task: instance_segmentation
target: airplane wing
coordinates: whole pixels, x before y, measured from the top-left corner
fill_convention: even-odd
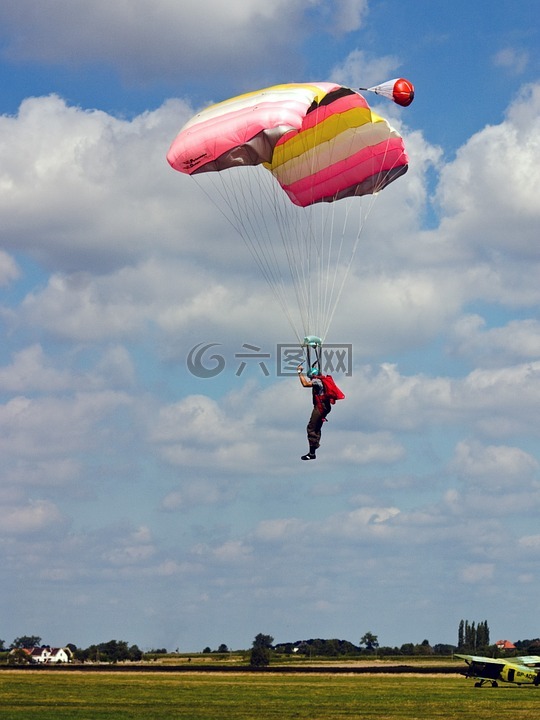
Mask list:
[[[472,663],[500,665],[504,666],[505,665],[512,661],[512,659],[492,658],[481,656],[477,656],[461,654],[454,654],[454,657],[464,659],[468,664]]]
[[[532,655],[527,656],[521,656],[514,658],[515,661],[519,661],[519,663],[529,667],[535,667],[540,668],[540,656]]]

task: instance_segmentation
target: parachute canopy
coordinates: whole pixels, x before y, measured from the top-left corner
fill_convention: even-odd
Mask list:
[[[408,170],[408,159],[402,138],[383,117],[374,112],[359,91],[330,82],[315,82],[303,84],[282,84],[235,97],[206,108],[186,123],[170,146],[166,159],[173,168],[194,178],[244,241],[301,343],[303,337],[317,339],[318,345],[304,345],[319,354],[337,306],[358,245],[362,228],[377,194]],[[403,86],[392,80],[390,97],[404,105],[412,99],[412,85]]]
[[[280,85],[236,97],[205,109],[186,124],[172,144],[167,156],[168,161],[174,169],[189,174],[223,170],[239,166],[264,164],[272,173],[294,204],[303,207],[322,201],[331,202],[342,198],[376,193],[407,171],[408,160],[401,137],[384,119],[372,111],[363,96],[351,89],[330,83]]]

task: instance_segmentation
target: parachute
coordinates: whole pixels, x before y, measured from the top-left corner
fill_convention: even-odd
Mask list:
[[[365,197],[372,198],[408,170],[408,157],[401,137],[384,118],[374,112],[358,91],[328,81],[303,84],[282,84],[238,96],[204,109],[187,122],[170,146],[167,159],[172,168],[195,178],[244,240],[288,319],[299,341],[316,338],[323,342],[338,304],[359,240],[361,230],[368,213],[358,199]],[[392,83],[393,99],[398,103],[408,91],[409,104],[414,94],[413,87]]]

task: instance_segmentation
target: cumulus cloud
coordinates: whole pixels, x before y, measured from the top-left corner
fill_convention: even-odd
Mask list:
[[[370,87],[379,84],[384,81],[395,75],[400,63],[399,59],[395,56],[372,57],[363,50],[357,49],[349,54],[342,63],[334,67],[330,73],[330,78],[336,82],[351,87]]]
[[[488,327],[485,318],[478,315],[464,315],[455,322],[450,342],[451,350],[479,364],[488,366],[511,364],[521,361],[538,359],[540,355],[540,323],[534,318],[529,318],[522,320],[511,320],[506,325],[499,327]]]
[[[530,60],[529,53],[525,50],[513,47],[505,47],[497,52],[493,57],[493,64],[498,68],[505,70],[513,75],[520,75],[525,71]]]
[[[17,279],[20,275],[19,269],[14,259],[9,255],[3,251],[0,250],[0,287],[8,284],[12,281]]]
[[[426,602],[418,576],[429,571],[434,604],[441,606],[457,577],[473,590],[501,578],[498,558],[516,555],[505,576],[505,590],[535,574],[530,565],[539,541],[532,524],[540,502],[535,451],[540,382],[536,317],[538,206],[536,197],[539,88],[529,85],[518,95],[501,123],[480,129],[450,161],[397,113],[391,117],[406,139],[413,161],[407,177],[381,193],[370,214],[333,329],[336,340],[354,343],[354,374],[343,381],[347,399],[332,410],[317,463],[300,463],[311,399],[295,378],[279,378],[263,376],[256,363],[239,376],[235,355],[246,341],[272,347],[289,331],[246,251],[195,183],[169,169],[164,156],[171,139],[204,98],[171,101],[130,119],[73,106],[56,96],[27,99],[15,116],[0,118],[0,174],[2,321],[6,330],[0,365],[0,501],[13,564],[22,556],[29,572],[40,566],[43,583],[74,583],[68,602],[101,608],[111,597],[134,610],[133,617],[171,617],[162,596],[179,598],[178,623],[200,622],[203,605],[213,618],[225,606],[244,624],[246,596],[261,600],[261,612],[288,613],[293,592],[298,609],[349,616],[368,584],[372,604],[392,587],[407,588],[410,603]],[[223,21],[215,51],[225,58],[226,44],[247,39],[246,57],[263,56],[268,47],[263,31],[283,29],[283,42],[293,44],[291,18],[318,21],[328,11],[329,3],[199,3],[182,27],[176,3],[170,28],[160,31],[165,2],[138,5],[129,39],[119,42],[118,18],[112,5],[52,3],[47,14],[23,1],[1,6],[0,21],[25,25],[19,39],[6,46],[13,59],[35,53],[53,63],[78,49],[77,63],[96,59],[98,38],[103,58],[111,57],[114,34],[116,66],[126,74],[145,64],[150,74],[187,60],[181,37],[200,28],[205,11]],[[203,382],[186,372],[185,356],[199,342],[216,343],[228,362],[222,376]],[[398,57],[371,58],[356,52],[335,66],[335,77],[351,77],[362,69],[376,76],[399,66]],[[337,30],[358,28],[366,14],[366,2],[333,3]],[[144,40],[154,33],[163,41],[152,63],[146,63]],[[426,230],[422,219],[431,212],[432,188],[438,181],[437,216]],[[70,36],[58,13],[65,10],[71,27],[77,9],[79,30]],[[201,43],[197,63],[205,63],[208,44]],[[492,319],[501,308],[520,317]],[[51,542],[26,546],[37,533]],[[120,636],[129,625],[114,625],[110,635]],[[447,561],[434,568],[435,548]],[[77,519],[75,531],[66,533],[70,515]]]
[[[532,85],[523,89],[518,98],[510,107],[505,120],[499,125],[487,127],[472,137],[459,151],[455,160],[442,170],[437,196],[443,216],[439,231],[442,237],[451,236],[456,245],[476,268],[468,288],[471,297],[512,304],[532,304],[538,302],[537,285],[534,280],[537,258],[537,241],[535,228],[539,219],[538,205],[535,201],[535,188],[540,180],[540,170],[532,159],[537,154],[540,99],[540,86]],[[517,281],[517,274],[521,272],[521,280]]]
[[[162,500],[160,505],[160,509],[166,512],[189,511],[190,509],[202,506],[222,506],[231,502],[236,495],[235,488],[220,480],[212,480],[201,478],[197,478],[196,480],[188,479],[174,489],[168,492]]]
[[[221,408],[217,402],[203,395],[189,397],[177,403],[162,408],[152,433],[152,440],[159,446],[160,451],[168,462],[180,466],[198,466],[219,465],[224,469],[248,469],[258,462],[259,446],[255,439],[253,416],[248,413],[244,417],[234,418]]]
[[[480,583],[484,583],[493,579],[495,567],[493,563],[476,563],[464,567],[461,572],[461,578],[464,582],[473,584]]]
[[[88,111],[67,105],[59,96],[25,99],[16,117],[0,117],[0,150],[4,188],[0,201],[3,218],[2,236],[4,245],[18,252],[25,252],[37,259],[46,267],[61,271],[103,272],[141,256],[148,256],[148,250],[157,237],[161,243],[181,245],[185,235],[171,232],[171,211],[165,212],[163,203],[174,198],[177,191],[170,178],[164,157],[169,142],[189,111],[182,102],[170,102],[154,113],[145,113],[130,121],[117,119],[98,110]]]
[[[454,463],[454,469],[467,480],[479,482],[484,486],[487,492],[491,492],[496,488],[501,489],[510,487],[516,484],[523,484],[530,480],[532,474],[538,470],[538,461],[528,453],[516,447],[500,446],[482,446],[479,442],[461,441],[456,448]]]
[[[31,0],[2,5],[0,21],[5,31],[10,30],[3,54],[15,61],[37,60],[48,63],[111,65],[133,84],[164,78],[176,78],[180,68],[185,77],[194,76],[193,85],[200,83],[202,78],[237,75],[241,69],[244,83],[261,75],[285,71],[291,60],[299,67],[300,63],[296,50],[308,29],[317,28],[317,32],[347,33],[358,29],[367,8],[367,0],[333,0],[329,3],[321,0],[269,0],[262,5],[258,0],[231,0],[225,4],[217,0],[185,0],[180,7],[174,0],[135,0],[128,6],[118,6],[99,0],[92,2],[58,0],[48,5],[46,12],[36,8]],[[271,56],[272,72],[268,67]],[[241,45],[242,53],[236,51]]]
[[[0,367],[0,389],[12,393],[30,392],[38,390],[46,390],[53,393],[73,387],[73,379],[68,372],[57,370],[48,358],[40,345],[36,344],[15,353],[10,366]]]
[[[48,530],[55,527],[63,520],[62,515],[57,506],[50,502],[45,500],[39,500],[35,501],[31,501],[25,505],[18,507],[2,507],[2,532],[9,535],[13,534],[23,536],[46,532]]]

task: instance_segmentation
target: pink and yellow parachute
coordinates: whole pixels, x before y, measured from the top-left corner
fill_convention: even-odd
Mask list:
[[[205,109],[186,124],[171,146],[167,158],[172,168],[188,174],[223,170],[238,166],[264,164],[272,173],[294,204],[304,207],[322,201],[334,201],[342,198],[376,193],[407,171],[408,159],[401,137],[384,119],[372,111],[363,96],[351,89],[331,83],[279,85],[231,99]]]
[[[275,291],[290,320],[290,303],[281,290],[288,281],[295,283],[294,296],[299,302],[303,335],[325,336],[343,288],[344,277],[350,268],[363,219],[351,235],[349,260],[343,254],[344,238],[339,238],[340,255],[335,257],[335,244],[326,238],[330,224],[325,218],[314,221],[308,210],[322,203],[341,206],[335,201],[375,195],[408,171],[408,158],[402,137],[385,119],[372,110],[363,96],[357,91],[334,83],[314,82],[303,84],[283,84],[238,96],[204,109],[185,124],[168,150],[167,160],[174,169],[197,178],[212,176],[234,178],[241,189],[208,192],[211,198],[226,198],[231,205],[231,221],[245,240],[270,284],[279,276]],[[275,178],[283,190],[282,197],[273,190],[261,192],[281,207],[274,209],[274,223],[254,224],[255,210],[265,212],[262,203],[252,201],[257,187],[264,175]],[[415,91],[409,82],[401,79],[369,89],[390,96],[397,104],[408,105]],[[269,267],[276,262],[276,240],[267,225],[275,226],[281,237],[288,269]],[[254,181],[248,191],[244,184],[247,172]],[[295,215],[282,203],[284,199],[302,215]],[[261,167],[254,175],[252,165]],[[262,237],[263,232],[269,232],[267,240]]]

